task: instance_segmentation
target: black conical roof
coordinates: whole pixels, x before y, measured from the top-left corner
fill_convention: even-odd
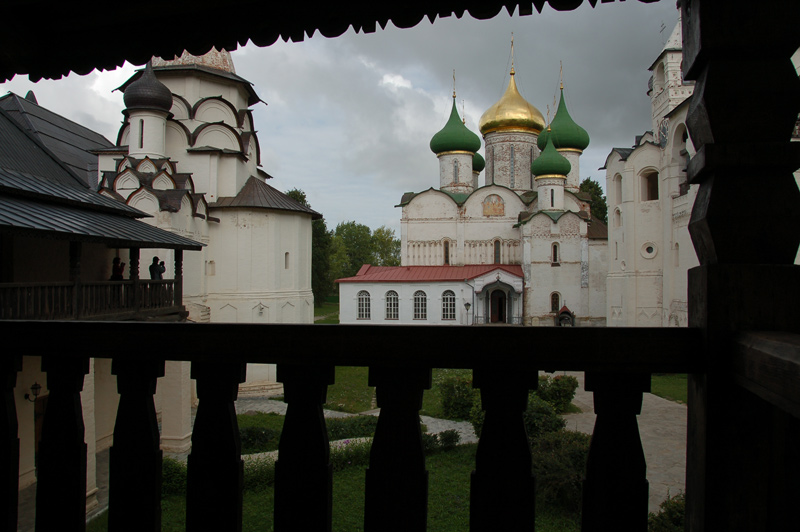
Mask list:
[[[148,62],[142,75],[135,81],[128,85],[124,92],[124,102],[127,109],[150,109],[161,110],[167,112],[171,109],[173,100],[171,91],[155,77],[152,67],[151,62]]]

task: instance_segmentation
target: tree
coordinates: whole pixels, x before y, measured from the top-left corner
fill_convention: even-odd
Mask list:
[[[399,239],[395,237],[395,231],[385,226],[381,226],[373,232],[372,237],[373,245],[375,256],[375,265],[382,266],[399,266],[401,263],[400,257],[401,243]]]
[[[335,236],[340,237],[347,256],[347,262],[342,271],[342,277],[348,277],[355,276],[363,264],[376,264],[371,229],[365,225],[356,223],[355,221],[340,222],[335,229]]]
[[[594,217],[603,221],[603,223],[607,224],[607,208],[606,198],[599,183],[587,177],[580,183],[580,190],[589,194],[591,198],[591,212]]]
[[[333,292],[333,279],[330,264],[333,234],[327,228],[324,218],[312,221],[312,254],[311,277],[312,290],[314,297],[315,306],[321,307],[326,297]],[[310,208],[306,195],[302,190],[292,189],[285,194],[302,205]]]

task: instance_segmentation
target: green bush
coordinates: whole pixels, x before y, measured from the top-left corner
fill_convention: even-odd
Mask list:
[[[552,405],[556,412],[560,414],[565,413],[573,399],[579,384],[576,377],[568,375],[558,375],[551,377],[544,375],[539,377],[539,385],[536,394],[545,401]]]
[[[461,420],[469,419],[471,410],[476,392],[472,386],[472,380],[471,376],[467,376],[455,374],[444,377],[439,383],[443,414],[446,419]]]
[[[330,455],[330,460],[334,471],[340,471],[348,467],[368,465],[371,448],[371,440],[356,441],[346,440],[336,442],[331,446]]]
[[[648,517],[648,532],[683,532],[685,524],[685,496],[682,492],[677,495],[672,497],[668,496],[659,506],[658,514],[650,513]]]
[[[347,438],[370,437],[374,435],[378,420],[378,416],[366,415],[353,416],[338,418],[326,418],[326,422],[329,440],[334,441]]]
[[[460,435],[457,431],[453,429],[449,429],[438,434],[439,445],[442,450],[449,450],[455,448],[459,444],[460,440]]]
[[[250,458],[244,461],[243,482],[243,486],[245,490],[255,490],[265,488],[274,484],[275,474],[275,458],[270,455],[266,455],[255,458]]]
[[[187,471],[186,464],[171,458],[164,458],[162,462],[162,497],[169,495],[181,495],[186,493]]]
[[[532,442],[532,469],[536,478],[537,494],[537,499],[546,505],[557,505],[569,511],[579,511],[581,503],[582,483],[591,439],[588,435],[577,432],[561,430],[542,434]]]
[[[559,416],[551,405],[537,396],[535,393],[531,392],[528,397],[527,407],[523,415],[523,419],[529,440],[533,440],[545,433],[561,430],[566,425],[565,421]],[[485,416],[484,410],[483,412],[479,395],[477,394],[470,413],[470,419],[477,436],[480,437],[481,431]]]
[[[272,451],[277,449],[278,444],[280,437],[280,432],[274,429],[267,427],[261,427],[252,426],[240,428],[240,435],[242,454],[249,454]]]

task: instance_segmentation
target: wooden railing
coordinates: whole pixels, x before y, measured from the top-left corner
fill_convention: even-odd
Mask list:
[[[112,367],[121,394],[111,455],[109,530],[160,530],[160,451],[153,396],[167,359],[191,361],[199,402],[188,465],[187,530],[241,530],[242,466],[234,403],[248,363],[277,363],[288,407],[276,471],[274,522],[276,530],[331,530],[331,464],[322,408],[335,365],[366,366],[381,409],[366,480],[365,530],[426,530],[428,485],[418,417],[423,391],[431,385],[431,368],[471,368],[487,414],[471,481],[471,530],[532,530],[534,525],[534,482],[522,415],[528,390],[536,388],[538,370],[587,370],[587,388],[594,392],[597,420],[586,477],[583,508],[584,530],[645,530],[648,505],[646,472],[636,418],[652,372],[702,372],[703,364],[695,349],[702,337],[696,329],[661,329],[422,327],[86,322],[0,322],[0,332],[32,337],[26,352],[41,353],[50,393],[39,455],[36,517],[38,530],[83,530],[86,451],[79,399],[83,378],[89,367],[85,343],[72,340],[92,337],[98,358],[113,355]],[[19,355],[3,357],[6,412],[2,458],[8,481],[2,503],[10,523],[16,514],[16,425],[12,392]],[[142,349],[139,338],[147,338],[148,345],[172,345],[170,350]]]
[[[173,309],[181,304],[175,305],[175,282],[171,280],[138,280],[134,281],[112,281],[69,283],[0,283],[0,319],[62,320],[67,319],[96,319],[105,317],[124,319],[143,312]]]
[[[715,456],[701,453],[722,425],[733,427],[744,440],[725,441],[726,452],[748,457],[746,463],[724,464],[723,473],[739,480],[722,489],[687,491],[687,504],[696,522],[710,509],[734,506],[745,514],[769,513],[762,526],[743,530],[786,530],[791,523],[799,460],[793,443],[800,432],[800,335],[777,332],[739,333],[718,344],[730,361],[709,366],[705,353],[706,334],[702,329],[362,326],[0,321],[0,334],[26,338],[26,353],[41,354],[50,394],[39,454],[36,516],[37,530],[83,530],[85,517],[86,460],[80,392],[89,365],[85,338],[93,338],[96,357],[110,357],[120,396],[110,463],[109,530],[160,530],[161,455],[153,397],[166,360],[191,361],[199,402],[188,465],[186,530],[241,530],[242,464],[234,404],[239,384],[245,380],[246,363],[276,363],[288,407],[276,468],[274,520],[276,531],[331,530],[331,465],[322,407],[336,365],[366,366],[381,409],[366,479],[365,531],[425,531],[428,485],[418,417],[423,391],[431,385],[431,368],[471,368],[486,414],[471,481],[470,530],[534,530],[535,486],[522,416],[527,392],[537,386],[537,370],[585,370],[586,389],[593,392],[596,418],[583,489],[582,531],[646,531],[648,483],[637,418],[653,372],[690,372],[687,480],[701,475],[718,482]],[[13,390],[22,355],[12,352],[0,359],[5,416],[0,431],[2,530],[16,530],[18,455],[17,430]],[[749,410],[711,421],[698,414],[708,407],[696,397],[697,383],[723,380],[730,394],[720,399]],[[781,421],[765,435],[753,430],[752,423],[771,423]],[[753,486],[737,476],[743,471],[765,477]],[[174,345],[170,350],[141,349],[140,337],[150,345]],[[687,530],[716,530],[697,522]]]

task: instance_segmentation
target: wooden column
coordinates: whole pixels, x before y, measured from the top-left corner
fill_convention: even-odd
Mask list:
[[[126,301],[126,305],[129,309],[138,311],[140,303],[139,298],[139,280],[140,248],[130,248],[129,253],[129,277],[132,282],[131,288],[132,292]]]
[[[182,306],[183,288],[183,250],[177,249],[174,252],[174,306]]]
[[[114,433],[114,442],[110,451],[109,532],[133,530],[157,532],[161,530],[161,491],[162,453],[159,446],[160,440],[153,396],[156,390],[156,380],[164,375],[164,361],[125,359],[113,359],[111,372],[117,376],[117,386],[120,396]]]
[[[535,482],[533,477],[530,447],[522,415],[526,408],[529,390],[535,390],[538,383],[537,372],[481,368],[474,371],[473,386],[480,388],[482,408],[486,412],[476,455],[476,468],[471,475],[470,532],[504,530],[534,530],[535,520]]]
[[[369,385],[377,387],[377,401],[381,410],[371,450],[370,461],[366,474],[365,519],[365,532],[380,532],[422,532],[426,531],[427,515],[428,473],[425,469],[425,459],[422,444],[419,414],[422,404],[423,390],[431,387],[431,370],[424,368],[369,367]]]
[[[69,241],[69,279],[73,286],[73,293],[72,297],[73,313],[72,312],[73,319],[77,319],[82,315],[83,309],[83,296],[81,286],[81,267],[82,245],[80,241]]]
[[[582,512],[582,532],[618,530],[646,532],[647,526],[649,486],[646,477],[646,464],[636,416],[641,413],[643,392],[650,392],[650,374],[632,374],[587,372],[585,378],[585,390],[594,392],[594,409],[597,416],[592,436],[583,489]]]
[[[306,532],[331,530],[332,476],[328,437],[322,407],[326,400],[327,386],[334,383],[334,366],[297,366],[281,364],[277,369],[278,380],[284,384],[284,399],[288,406],[279,446],[279,453],[275,468],[275,491],[274,508],[275,530],[279,532],[288,531]]]
[[[798,467],[796,452],[785,453],[782,436],[798,433],[798,419],[786,415],[738,385],[732,377],[733,340],[739,330],[800,330],[797,318],[797,295],[800,291],[800,271],[793,264],[800,241],[800,194],[792,172],[800,166],[800,144],[789,141],[800,110],[800,82],[790,58],[800,45],[800,2],[784,0],[753,2],[745,0],[681,0],[685,78],[697,81],[687,115],[687,127],[697,152],[687,167],[690,183],[700,186],[688,228],[701,266],[689,271],[689,324],[705,332],[704,355],[709,364],[705,373],[690,376],[687,460],[687,530],[695,532],[718,530],[776,531],[796,526],[792,503],[775,504],[800,498],[796,474]],[[764,213],[755,217],[738,210],[747,204]],[[747,90],[741,90],[744,72],[747,78]],[[742,128],[745,114],[747,134]]]
[[[187,515],[187,532],[213,530],[242,531],[242,507],[243,463],[241,459],[241,444],[234,404],[238,394],[238,386],[246,379],[246,364],[226,362],[221,359],[192,362],[192,377],[196,380],[199,403],[192,436],[192,451],[188,458]]]
[[[89,369],[89,358],[62,358],[45,355],[42,359],[42,370],[47,373],[47,385],[49,395],[39,448],[37,471],[38,482],[36,496],[36,532],[65,531],[85,531],[87,446],[84,442],[84,427],[80,394],[84,378]]]
[[[5,356],[0,363],[0,381],[3,404],[3,415],[0,427],[0,456],[2,460],[0,464],[0,479],[2,479],[0,486],[0,530],[12,532],[17,530],[19,469],[19,452],[18,423],[14,394],[17,378],[17,372],[22,370],[22,355],[12,355]]]

